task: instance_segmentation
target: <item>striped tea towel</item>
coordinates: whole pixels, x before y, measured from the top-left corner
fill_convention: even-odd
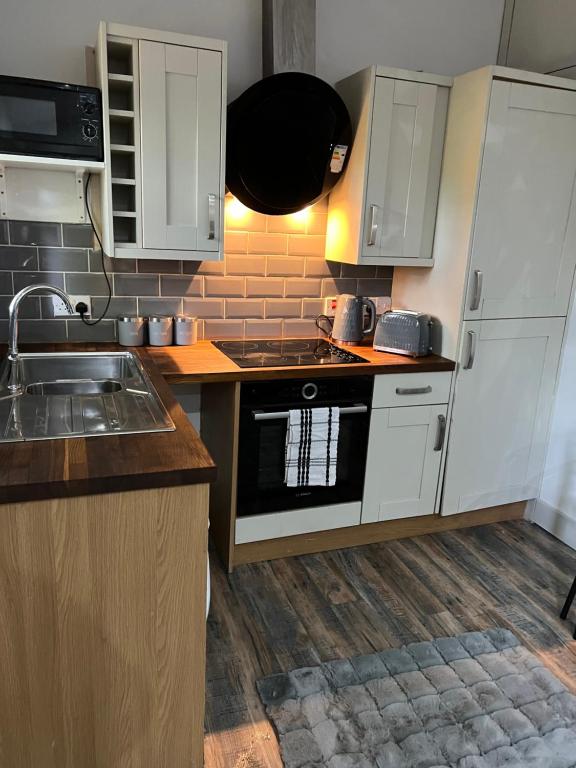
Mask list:
[[[339,408],[335,407],[295,409],[289,410],[288,426],[286,440],[285,469],[285,482],[288,487],[309,486],[334,486],[336,481],[337,456],[339,428]]]

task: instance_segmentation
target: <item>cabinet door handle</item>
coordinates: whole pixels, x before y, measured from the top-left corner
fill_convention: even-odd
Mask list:
[[[434,447],[434,451],[441,451],[443,447],[445,438],[446,428],[446,418],[443,414],[439,414],[437,418],[438,418],[437,431],[435,443]]]
[[[476,269],[474,272],[474,288],[471,300],[469,309],[474,311],[479,309],[482,293],[483,279],[483,271]]]
[[[468,341],[468,355],[466,364],[462,367],[466,370],[470,370],[473,366],[475,357],[476,349],[476,333],[472,331],[467,331]]]
[[[371,246],[375,245],[378,228],[378,225],[376,219],[376,215],[378,211],[378,206],[373,204],[370,207],[370,211],[368,233],[367,245]]]
[[[215,228],[216,206],[216,194],[208,194],[208,240],[215,240]]]
[[[397,395],[420,395],[427,394],[432,392],[432,386],[428,384],[428,386],[412,388],[405,388],[397,387],[395,391]]]

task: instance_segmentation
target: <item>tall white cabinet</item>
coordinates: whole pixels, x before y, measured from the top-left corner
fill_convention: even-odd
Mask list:
[[[448,118],[432,270],[396,269],[392,300],[396,307],[415,307],[436,317],[441,331],[434,336],[435,351],[458,361],[449,417],[449,435],[441,504],[441,514],[448,515],[537,497],[544,463],[566,315],[569,305],[576,262],[576,85],[567,80],[497,67],[490,67],[455,78]]]
[[[109,254],[118,257],[147,259],[219,260],[223,251],[224,155],[226,107],[226,42],[101,22],[97,51],[98,76],[103,98],[106,164],[102,194],[102,212],[106,250]]]

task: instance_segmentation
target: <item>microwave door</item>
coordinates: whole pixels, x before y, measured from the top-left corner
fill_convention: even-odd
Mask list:
[[[0,84],[0,151],[14,153],[62,156],[66,154],[66,148],[77,143],[78,122],[69,120],[70,114],[79,113],[78,92],[65,89],[48,89],[40,87],[27,87],[23,89],[11,84]]]

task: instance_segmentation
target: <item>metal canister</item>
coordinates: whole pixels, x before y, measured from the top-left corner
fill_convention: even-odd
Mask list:
[[[174,341],[176,345],[194,345],[197,341],[197,318],[184,315],[179,315],[174,318]]]
[[[173,339],[173,321],[172,317],[156,315],[148,317],[149,344],[153,346],[165,346],[172,345]]]
[[[145,333],[146,319],[143,317],[126,315],[117,317],[118,340],[119,344],[126,346],[142,346],[145,342]]]

